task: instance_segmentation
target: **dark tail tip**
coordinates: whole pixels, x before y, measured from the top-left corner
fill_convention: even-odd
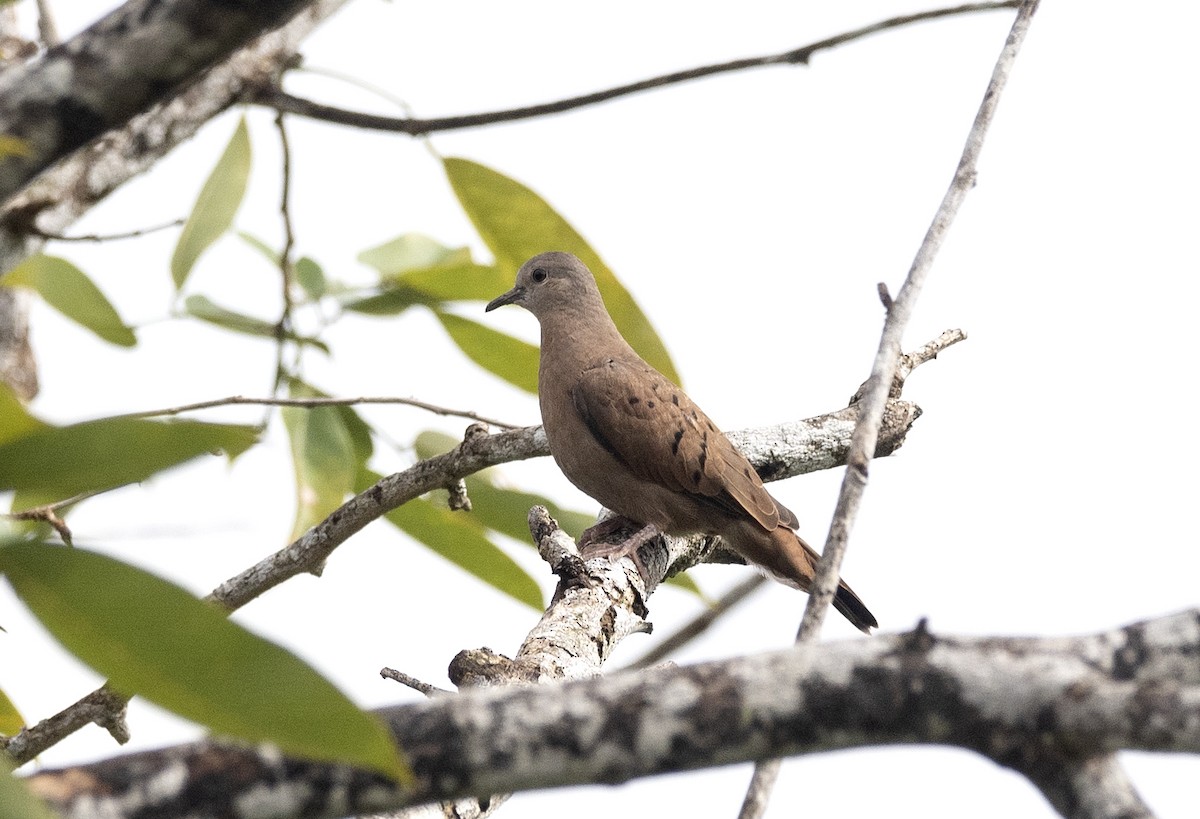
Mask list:
[[[869,634],[871,629],[879,627],[875,617],[856,594],[845,583],[841,583],[834,597],[833,606],[852,624],[862,632]]]

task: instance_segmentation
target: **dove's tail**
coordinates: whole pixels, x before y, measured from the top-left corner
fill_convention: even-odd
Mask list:
[[[768,561],[752,560],[763,566],[777,579],[784,583],[807,592],[811,586],[819,556],[806,542],[790,529],[781,526],[770,532],[775,559]],[[870,629],[878,627],[877,620],[854,591],[844,581],[840,581],[832,605],[857,628],[865,633],[870,633]]]

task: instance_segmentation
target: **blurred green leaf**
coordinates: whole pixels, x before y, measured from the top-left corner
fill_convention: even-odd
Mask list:
[[[354,764],[406,781],[412,778],[383,723],[358,708],[321,675],[291,653],[231,622],[222,612],[175,585],[132,566],[86,550],[26,543],[0,546],[0,566],[16,593],[52,634],[71,652],[109,680],[117,690],[140,696],[219,733],[254,742],[269,741],[291,755]]]
[[[467,356],[477,364],[523,390],[537,394],[538,347],[465,318],[435,309],[435,314],[452,339]]]
[[[427,268],[410,271],[396,281],[400,284],[409,287],[438,302],[473,300],[487,301],[511,287],[511,276],[495,267],[468,264],[456,267]]]
[[[624,337],[652,366],[677,383],[679,378],[665,347],[645,315],[625,288],[578,232],[534,191],[514,180],[480,164],[461,158],[445,158],[444,168],[457,197],[485,243],[495,256],[497,269],[506,274],[506,284],[490,297],[498,295],[511,286],[520,265],[533,256],[546,251],[556,250],[574,253],[591,269],[612,318]]]
[[[0,382],[0,445],[33,432],[49,428],[48,425],[29,414],[22,403],[7,384]]]
[[[196,318],[232,331],[261,338],[277,339],[277,324],[265,320],[250,316],[222,307],[203,295],[195,294],[187,297],[183,303],[186,313]],[[328,346],[317,338],[300,336],[291,331],[284,335],[288,340],[316,347],[326,353],[330,353]]]
[[[66,498],[85,491],[104,489],[143,480],[160,471],[216,450],[224,450],[232,459],[257,441],[257,432],[253,427],[207,423],[185,419],[157,420],[119,417],[84,422],[64,427],[45,426],[0,444],[0,489],[30,490],[43,496]]]
[[[24,718],[11,700],[4,691],[0,689],[0,735],[11,736],[19,732],[26,724]]]
[[[320,406],[316,407],[284,407],[281,412],[291,445],[297,490],[297,512],[290,540],[294,539],[325,518],[341,504],[354,487],[359,465],[356,455],[356,443],[346,426],[342,407]],[[295,383],[291,392],[293,398],[313,397],[317,392]]]
[[[277,269],[279,265],[280,254],[262,239],[246,231],[238,230],[235,234],[252,248],[259,252],[270,265]]]
[[[0,284],[7,286],[22,286],[34,290],[52,307],[68,318],[91,331],[105,341],[126,347],[135,345],[137,340],[133,330],[123,322],[113,305],[83,272],[66,259],[35,253],[0,279]]]
[[[441,267],[456,267],[472,264],[470,251],[467,247],[450,248],[423,234],[409,232],[381,245],[362,251],[358,257],[359,261],[377,270],[383,278],[396,278],[409,271]]]
[[[325,294],[327,287],[324,272],[320,265],[310,257],[304,255],[295,262],[294,269],[297,282],[312,301],[319,299]]]
[[[177,290],[181,288],[201,254],[230,228],[245,193],[251,164],[251,146],[244,116],[239,122],[227,146],[203,186],[196,202],[182,230],[171,260],[171,274]]]
[[[489,540],[479,523],[468,515],[435,505],[418,497],[385,514],[387,520],[436,553],[498,590],[540,612],[544,607],[542,594],[537,582],[507,554]],[[383,476],[365,469],[360,475],[358,490],[362,491],[378,481]]]
[[[0,815],[8,819],[61,819],[49,807],[34,795],[24,781],[12,775],[12,764],[5,758],[0,758]]]
[[[341,305],[343,309],[374,316],[394,316],[415,305],[431,305],[437,301],[430,299],[427,295],[407,286],[388,282],[378,288],[370,288],[367,296],[358,295],[361,291],[348,291],[341,295]]]

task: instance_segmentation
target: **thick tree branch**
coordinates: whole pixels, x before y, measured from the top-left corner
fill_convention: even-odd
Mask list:
[[[43,234],[56,235],[114,190],[155,163],[178,144],[191,137],[201,126],[242,98],[248,89],[274,81],[295,58],[297,46],[318,24],[343,5],[346,0],[310,0],[308,7],[277,30],[262,36],[203,75],[174,98],[154,106],[46,170],[0,208],[0,272],[7,271],[44,244]],[[138,59],[140,54],[135,45],[129,59]],[[11,83],[6,72],[3,83]],[[89,36],[86,31],[74,40]],[[32,65],[19,70],[32,71]]]
[[[1002,0],[998,2],[979,2],[890,18],[782,53],[742,59],[683,70],[588,94],[541,104],[491,112],[430,119],[390,117],[341,109],[292,96],[276,86],[262,88],[254,101],[280,111],[357,128],[395,132],[414,136],[546,116],[596,104],[623,96],[725,73],[778,65],[806,65],[814,54],[887,30],[949,16],[984,11],[1017,8],[1019,0]]]
[[[330,817],[487,793],[629,779],[762,758],[900,743],[943,744],[972,750],[1019,772],[1037,766],[1042,780],[1055,780],[1054,805],[1070,817],[1113,817],[1111,790],[1093,790],[1113,776],[1105,761],[1118,749],[1200,753],[1200,611],[1194,610],[1084,638],[954,638],[933,636],[921,625],[911,633],[816,646],[687,667],[661,668],[564,683],[483,689],[382,711],[417,774],[417,789],[404,794],[377,777],[337,766],[288,760],[270,749],[201,742],[30,776],[31,786],[67,816]]]
[[[209,69],[264,31],[284,24],[307,4],[306,0],[264,0],[223,3],[218,14],[206,0],[131,0],[71,40],[53,48],[27,65],[11,68],[0,77],[0,134],[22,141],[22,150],[0,158],[0,202],[6,201],[36,175],[110,129],[119,128],[137,114],[188,86]]]

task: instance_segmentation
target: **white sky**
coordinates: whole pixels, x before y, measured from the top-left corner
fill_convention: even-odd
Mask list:
[[[1090,632],[1196,605],[1200,565],[1194,521],[1194,315],[1198,300],[1195,31],[1200,15],[1190,3],[1046,2],[1036,18],[984,150],[978,181],[937,263],[906,340],[911,348],[954,326],[971,338],[917,372],[905,392],[926,410],[900,454],[876,465],[843,572],[889,631],[908,629],[923,615],[939,634],[1058,634]],[[895,31],[815,57],[811,68],[773,68],[702,81],[551,118],[434,137],[439,152],[478,160],[537,189],[586,236],[635,295],[668,344],[690,394],[728,430],[838,409],[868,373],[882,317],[875,282],[897,289],[945,188],[1012,17],[996,13]],[[891,3],[436,3],[356,1],[314,36],[305,49],[309,64],[364,78],[404,98],[423,116],[480,111],[553,99],[695,65],[784,50],[923,5]],[[512,654],[536,616],[422,551],[386,525],[374,525],[337,551],[322,579],[298,578],[249,605],[236,619],[298,651],[367,707],[416,699],[375,674],[385,664],[445,686],[445,666],[459,649],[484,645]],[[273,350],[187,321],[164,322],[173,297],[167,267],[174,231],[131,242],[50,247],[87,270],[141,333],[132,353],[101,344],[39,305],[32,317],[44,388],[33,410],[59,422],[268,389]],[[78,540],[204,592],[285,543],[293,501],[286,442],[279,433],[228,470],[216,458],[85,504],[71,520]],[[419,231],[486,256],[428,151],[408,138],[292,120],[298,241],[334,278],[365,280],[356,253],[404,232]],[[966,752],[907,747],[806,757],[786,764],[769,816],[879,814],[994,817],[1053,815],[1041,796],[1020,778]],[[343,321],[330,333],[335,359],[309,358],[305,374],[333,394],[400,394],[534,424],[537,403],[470,365],[425,313],[387,320]],[[736,816],[748,765],[609,788],[517,796],[504,811],[524,817],[643,815],[673,807],[708,816]],[[0,684],[31,720],[56,713],[99,682],[59,652],[4,587],[0,596]],[[75,232],[123,231],[184,215],[235,124],[228,115],[76,225]],[[773,585],[684,652],[681,662],[780,648],[790,642],[805,598]],[[273,272],[239,242],[226,240],[200,262],[192,289],[267,318],[279,309]],[[1131,776],[1160,817],[1194,816],[1200,759],[1127,754]],[[277,240],[278,151],[269,113],[250,111],[256,167],[237,226]],[[822,543],[841,473],[795,478],[772,489],[800,515],[808,540]],[[130,750],[186,740],[196,731],[136,701]],[[405,409],[365,410],[402,444],[427,427],[459,434],[465,425]],[[592,509],[546,462],[504,467],[508,480]],[[329,80],[296,77],[289,88],[341,105],[396,113],[368,95]],[[115,753],[105,733],[91,727],[43,755],[54,766]],[[661,634],[697,612],[696,600],[668,589],[651,599],[651,617]],[[57,3],[63,31],[77,31],[110,3]],[[697,580],[714,595],[743,577],[741,568],[702,567]],[[517,309],[496,315],[495,325],[533,339],[535,320]],[[527,549],[512,550],[550,590],[552,578]],[[401,469],[409,455],[381,447],[380,469]],[[854,630],[833,616],[825,636],[851,639]],[[631,638],[617,660],[635,658],[651,641]],[[218,416],[256,421],[257,410]]]

